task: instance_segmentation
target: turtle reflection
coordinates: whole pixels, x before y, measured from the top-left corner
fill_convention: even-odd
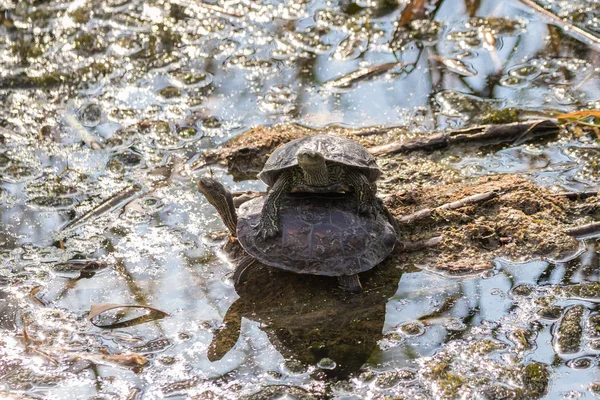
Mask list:
[[[396,291],[402,272],[387,261],[378,267],[376,274],[371,271],[361,274],[365,282],[363,294],[347,294],[337,288],[335,279],[321,276],[301,275],[262,267],[250,269],[244,284],[236,284],[236,290],[240,296],[227,311],[222,326],[215,334],[208,350],[208,358],[212,361],[220,360],[231,350],[239,338],[242,318],[247,318],[261,323],[261,328],[288,363],[298,362],[305,366],[318,365],[329,378],[344,379],[357,370],[367,361],[382,336],[387,301]]]

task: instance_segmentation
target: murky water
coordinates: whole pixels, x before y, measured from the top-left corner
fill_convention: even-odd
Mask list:
[[[591,398],[600,394],[598,288],[580,285],[598,281],[598,240],[588,239],[581,257],[561,264],[537,260],[519,264],[497,259],[495,270],[484,276],[453,278],[388,262],[369,272],[364,296],[345,298],[328,279],[309,278],[300,282],[282,273],[256,275],[255,289],[269,281],[268,292],[236,293],[229,278],[232,268],[219,251],[222,241],[206,234],[224,231],[221,222],[195,188],[194,178],[209,169],[185,177],[178,173],[195,154],[216,147],[254,125],[296,122],[320,128],[329,124],[406,126],[412,134],[480,122],[499,109],[514,107],[524,115],[600,107],[599,45],[580,40],[518,1],[440,1],[428,3],[425,15],[397,28],[405,4],[394,1],[272,1],[96,0],[90,1],[0,0],[0,385],[0,396],[47,398],[285,398],[573,398]],[[521,173],[543,186],[568,190],[598,190],[598,137],[574,135],[575,139],[560,139],[487,151],[461,149],[427,156],[472,176],[499,173]],[[92,325],[86,317],[91,305],[101,303],[144,304],[166,311],[169,317],[108,330]],[[600,11],[597,3],[546,1],[539,3],[576,26],[598,36]],[[60,230],[121,190],[128,190],[127,204],[111,204],[103,215]],[[216,167],[211,173],[235,190],[265,188],[259,181],[236,182]],[[149,363],[137,367],[105,356],[134,352],[146,357]]]

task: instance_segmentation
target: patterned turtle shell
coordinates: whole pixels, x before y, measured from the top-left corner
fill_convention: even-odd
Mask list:
[[[282,234],[265,240],[256,234],[256,226],[260,219],[264,197],[254,199],[241,205],[238,211],[237,233],[239,242],[248,253],[264,264],[298,273],[333,276],[350,275],[368,270],[380,263],[391,253],[396,242],[396,233],[383,214],[378,215],[376,219],[358,215],[354,198],[350,196],[332,195],[300,195],[289,194],[281,200],[280,220]]]
[[[381,173],[373,156],[368,152],[366,148],[353,140],[338,136],[321,134],[317,134],[297,139],[289,142],[275,150],[271,155],[264,166],[258,177],[271,187],[276,180],[278,175],[284,170],[298,165],[297,156],[299,152],[307,150],[317,152],[323,155],[328,162],[356,168],[362,171],[371,182],[375,182],[380,177]]]

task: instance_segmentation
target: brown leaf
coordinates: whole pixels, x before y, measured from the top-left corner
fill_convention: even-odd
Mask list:
[[[414,19],[418,19],[424,17],[425,0],[412,0],[404,9],[401,14],[401,17],[398,23],[399,27],[405,26]]]
[[[108,354],[86,353],[71,353],[70,355],[75,358],[80,358],[92,361],[94,362],[99,361],[103,361],[110,362],[124,366],[131,367],[136,367],[145,365],[148,361],[146,357],[135,353],[115,354]]]

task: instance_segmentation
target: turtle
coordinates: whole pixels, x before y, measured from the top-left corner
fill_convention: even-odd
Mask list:
[[[376,196],[376,189],[375,181],[382,175],[374,158],[365,147],[350,139],[338,136],[325,134],[317,134],[293,140],[276,149],[267,160],[258,178],[265,182],[269,188],[258,227],[260,236],[264,238],[272,237],[281,233],[279,215],[281,198],[288,192],[315,192],[319,193],[336,192],[354,192],[359,213],[375,218],[380,209]]]
[[[202,177],[198,183],[199,190],[215,208],[228,229],[232,239],[226,244],[228,252],[234,255],[233,260],[237,265],[233,275],[234,282],[239,283],[245,270],[257,260],[266,265],[301,274],[336,276],[342,289],[351,292],[360,292],[362,288],[357,274],[372,268],[381,262],[392,252],[397,239],[398,224],[382,203],[378,206],[384,211],[373,218],[356,213],[356,201],[354,196],[337,193],[288,193],[280,199],[280,216],[282,224],[282,234],[276,237],[264,238],[258,234],[256,222],[260,220],[267,196],[256,197],[240,205],[238,214],[235,208],[232,195],[222,184],[212,178]],[[238,243],[238,248],[229,243]]]

